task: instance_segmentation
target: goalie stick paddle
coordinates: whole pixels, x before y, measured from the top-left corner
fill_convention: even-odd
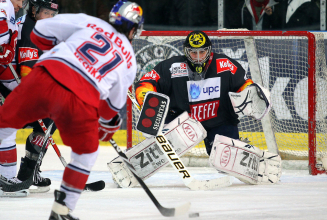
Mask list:
[[[141,178],[140,178],[134,173],[135,171],[133,167],[128,161],[128,160],[127,156],[123,153],[119,147],[113,139],[109,140],[109,141],[114,148],[118,154],[123,160],[124,162],[127,166],[132,172],[134,176],[137,180],[141,186],[150,198],[161,214],[166,217],[173,217],[179,215],[185,214],[189,209],[191,204],[189,202],[177,207],[173,208],[168,208],[164,207],[161,205]]]
[[[194,190],[211,190],[219,188],[224,187],[230,186],[232,184],[232,180],[230,176],[226,176],[214,179],[206,180],[199,180],[195,179],[187,169],[178,155],[173,148],[170,143],[163,134],[160,130],[155,138],[155,140],[158,146],[160,146],[164,154],[171,165],[178,173],[184,183],[189,189]],[[128,95],[130,99],[139,111],[142,110],[140,106],[132,93],[128,89]]]
[[[91,183],[87,183],[85,186],[84,190],[91,191],[99,191],[105,188],[105,182],[102,180]],[[49,140],[52,146],[63,165],[65,167],[67,166],[67,162],[66,161],[62,156],[59,149],[51,135],[49,135]],[[11,63],[10,62],[9,67],[18,85],[21,81]],[[38,122],[43,131],[44,131],[46,134],[48,129],[51,131],[52,130],[48,128],[47,128],[42,119],[39,119]],[[51,119],[51,123],[53,124],[53,122]],[[2,49],[0,45],[0,50]]]

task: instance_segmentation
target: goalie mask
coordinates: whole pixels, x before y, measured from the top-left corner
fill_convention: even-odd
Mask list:
[[[198,74],[202,74],[205,66],[210,57],[212,46],[210,39],[208,37],[204,32],[200,31],[192,31],[187,37],[183,45],[184,49],[184,53],[189,63]]]
[[[134,37],[138,37],[141,34],[143,27],[144,20],[143,15],[143,10],[138,4],[124,0],[121,0],[117,3],[116,3],[109,14],[109,23],[113,25],[119,32],[123,33],[128,37],[129,32],[135,27],[137,31],[135,31],[132,39],[128,39],[131,41]]]
[[[260,84],[253,83],[245,88],[244,90],[238,93],[230,92],[229,93],[230,99],[233,107],[236,114],[241,118],[246,115],[246,116],[250,116],[256,118],[254,119],[260,120],[268,113],[271,107],[270,94],[269,90],[266,89],[259,85]]]

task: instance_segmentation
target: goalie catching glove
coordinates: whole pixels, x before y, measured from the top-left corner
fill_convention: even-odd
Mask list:
[[[118,114],[109,121],[105,121],[104,119],[100,118],[99,121],[99,128],[98,132],[99,136],[99,140],[106,142],[110,140],[116,131],[119,130],[120,127],[122,123],[122,121],[121,117],[119,113],[116,113]]]
[[[0,48],[0,64],[6,65],[10,63],[13,59],[15,54],[15,48],[16,48],[18,32],[17,31],[11,32],[13,31],[9,30],[10,36],[9,43],[7,44],[2,44]]]
[[[266,89],[259,85],[260,84],[253,83],[245,88],[244,90],[238,93],[230,92],[229,93],[230,99],[233,107],[236,114],[241,118],[246,115],[246,116],[250,116],[256,118],[254,119],[260,120],[268,113],[271,107],[270,94],[269,90]]]
[[[217,170],[222,171],[228,174],[237,178],[243,182],[250,184],[270,184],[277,183],[281,176],[281,159],[279,155],[272,153],[264,151],[252,145],[243,142],[238,140],[219,135],[216,135],[215,138],[210,156],[209,161]]]

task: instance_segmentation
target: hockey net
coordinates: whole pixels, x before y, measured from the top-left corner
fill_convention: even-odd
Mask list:
[[[270,90],[273,107],[268,116],[260,122],[248,117],[242,118],[239,127],[240,137],[248,139],[251,144],[265,150],[274,151],[279,151],[283,160],[308,160],[310,173],[314,175],[326,172],[321,164],[321,158],[327,156],[327,74],[325,54],[324,37],[322,33],[313,33],[302,31],[292,31],[286,32],[276,31],[272,32],[258,31],[212,31],[206,32],[211,40],[213,52],[222,53],[238,61],[247,72],[247,76]],[[170,57],[183,54],[182,44],[189,31],[173,31],[157,32],[143,31],[141,37],[132,41],[137,61],[138,69],[136,81],[140,79],[145,73],[150,71],[157,63]],[[131,147],[144,139],[143,135],[134,129],[138,118],[138,110],[128,100],[127,107],[127,147]],[[208,157],[203,142],[186,155],[194,160]]]

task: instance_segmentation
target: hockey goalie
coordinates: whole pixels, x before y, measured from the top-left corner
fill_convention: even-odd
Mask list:
[[[263,151],[256,147],[243,142],[222,136],[216,135],[211,154],[209,160],[210,164],[218,170],[235,177],[246,183],[252,184],[275,183],[279,180],[281,173],[281,160],[279,155]],[[179,157],[181,156],[202,141],[206,136],[206,131],[198,121],[189,117],[188,113],[185,112],[164,127],[164,134],[174,148]],[[168,164],[168,162],[162,151],[155,142],[154,137],[149,137],[126,152],[128,158],[128,162],[132,165],[136,174],[144,180],[150,177]],[[249,94],[249,90],[255,95],[242,95],[239,97],[244,97],[251,98],[255,104],[248,104],[243,107],[242,114],[251,116],[261,118],[269,111],[269,100],[260,89],[254,87],[244,91],[244,94]],[[111,172],[115,183],[124,188],[136,186],[138,183],[131,172],[119,157],[118,157],[107,164]],[[261,111],[254,111],[254,106],[266,105],[263,103],[267,103],[266,108],[262,107]],[[226,165],[235,163],[240,165],[231,168]],[[233,100],[233,105],[238,106],[239,100]],[[263,94],[259,100],[257,94]],[[248,99],[246,103],[252,103]]]

